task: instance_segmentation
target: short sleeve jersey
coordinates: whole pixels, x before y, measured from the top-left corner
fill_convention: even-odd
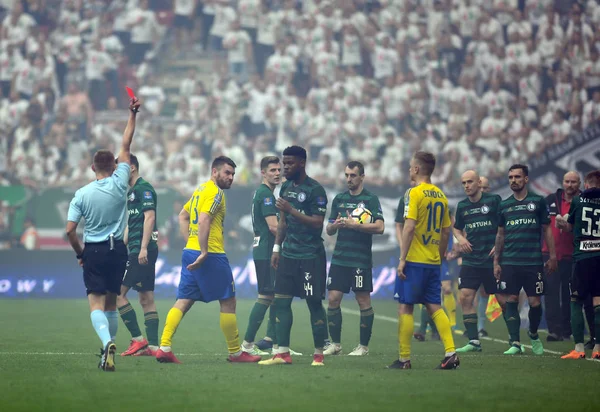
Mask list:
[[[189,235],[185,249],[201,251],[198,236],[198,229],[199,215],[204,212],[212,217],[208,240],[208,253],[225,253],[224,246],[224,238],[223,234],[224,228],[224,222],[226,211],[226,201],[224,193],[211,179],[198,187],[194,192],[192,196],[184,206],[184,209],[190,214]]]
[[[272,191],[266,184],[261,184],[257,189],[254,194],[252,202],[252,209],[251,213],[254,236],[253,245],[253,260],[270,260],[275,239],[275,237],[269,229],[266,218],[270,216],[279,216],[278,210],[275,206],[275,199]]]
[[[588,189],[579,196],[573,199],[569,212],[568,222],[573,225],[574,245],[573,257],[574,261],[592,258],[600,256],[600,189]]]
[[[348,267],[367,269],[372,268],[372,234],[357,231],[350,229],[339,229],[331,264]],[[330,223],[334,222],[338,215],[345,217],[358,207],[365,208],[369,210],[372,214],[374,221],[383,220],[383,216],[380,202],[377,196],[364,188],[361,193],[355,196],[351,195],[349,191],[339,194],[333,199],[331,206]]]
[[[435,185],[428,183],[422,183],[406,191],[405,202],[404,219],[411,219],[416,221],[415,233],[407,257],[407,262],[431,265],[437,265],[441,264],[441,259],[439,251],[442,230],[451,226],[448,204],[445,194]]]
[[[542,251],[542,226],[550,223],[549,209],[546,200],[541,195],[529,192],[525,198],[519,201],[512,195],[500,203],[498,226],[504,228],[505,239],[501,259],[501,265],[522,266],[537,266],[543,264]]]
[[[498,225],[498,217],[499,207],[502,200],[499,195],[486,193],[482,193],[480,200],[476,202],[471,202],[468,197],[458,203],[456,211],[454,228],[465,232],[467,240],[472,244],[472,252],[468,253],[462,255],[462,265],[466,266],[481,267],[492,267],[493,263],[493,258],[490,253],[494,246]]]
[[[297,259],[307,259],[315,257],[323,248],[323,241],[321,237],[322,232],[322,228],[312,228],[302,223],[292,215],[286,214],[286,221],[287,227],[286,236],[282,248],[282,256]],[[315,180],[307,176],[301,184],[297,185],[292,181],[287,181],[283,183],[280,193],[281,197],[290,203],[293,208],[308,216],[325,216],[327,209],[327,196],[323,187]]]
[[[140,177],[130,189],[127,196],[128,224],[128,243],[129,253],[140,253],[145,217],[144,212],[151,210],[156,212],[157,208],[157,196],[155,191],[151,184]],[[147,250],[154,250],[158,248],[157,242],[158,238],[158,232],[155,220]]]

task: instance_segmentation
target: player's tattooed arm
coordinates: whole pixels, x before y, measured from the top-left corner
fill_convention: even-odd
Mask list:
[[[554,239],[552,232],[552,229],[550,225],[542,225],[545,241],[548,246],[549,254],[549,259],[546,263],[545,266],[548,272],[551,273],[556,271],[558,267],[558,264]]]
[[[494,275],[497,280],[499,280],[501,275],[500,259],[501,257],[504,245],[505,231],[504,227],[498,227],[495,244],[494,249],[494,258],[493,262],[494,270]]]

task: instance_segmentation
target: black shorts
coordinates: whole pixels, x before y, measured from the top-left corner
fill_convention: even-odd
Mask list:
[[[574,263],[570,281],[571,297],[580,300],[584,300],[590,297],[600,297],[600,257],[593,257],[587,259],[581,260]]]
[[[482,284],[487,294],[494,294],[498,292],[497,283],[493,273],[493,268],[466,266],[461,266],[458,281],[458,289],[469,289],[477,291]]]
[[[256,272],[258,291],[258,295],[274,295],[275,289],[275,283],[276,271],[271,265],[270,260],[254,260]]]
[[[307,259],[297,259],[281,256],[276,275],[275,290],[275,294],[294,296],[304,299],[314,299],[323,300],[325,295],[326,271],[326,259],[324,254],[322,255],[317,255],[313,258]]]
[[[331,264],[327,281],[327,289],[329,290],[340,291],[348,294],[351,288],[355,292],[369,292],[373,291],[372,268],[365,269],[361,268],[349,267]]]
[[[194,23],[192,19],[188,16],[175,14],[173,22],[173,26],[175,27],[186,28],[190,30],[194,29]]]
[[[86,243],[83,252],[83,272],[84,284],[87,290],[87,294],[93,293],[100,294],[105,294],[108,292],[119,294],[123,275],[126,268],[127,258],[127,248],[123,242],[115,240],[114,245],[114,249],[110,250],[109,242],[95,243]]]
[[[158,248],[153,250],[148,250],[148,263],[145,265],[141,265],[138,260],[139,253],[133,253],[129,255],[129,257],[124,275],[122,279],[122,284],[139,292],[146,291],[154,291],[155,285],[155,267],[158,255]]]
[[[519,295],[521,288],[524,290],[528,297],[544,295],[544,289],[545,277],[542,265],[528,266],[519,266],[503,265],[501,267],[502,271],[497,293],[511,295]]]

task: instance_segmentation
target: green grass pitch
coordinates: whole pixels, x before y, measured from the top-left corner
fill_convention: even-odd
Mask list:
[[[218,320],[218,304],[196,304],[184,319],[174,339],[174,350],[184,364],[159,364],[152,358],[117,358],[116,373],[104,373],[97,369],[100,344],[90,324],[86,300],[0,300],[0,411],[239,411],[444,411],[464,410],[469,411],[593,411],[600,406],[598,386],[600,363],[586,360],[574,361],[561,360],[559,355],[573,348],[570,342],[545,344],[545,348],[554,352],[536,358],[529,349],[523,357],[504,357],[506,329],[501,319],[487,326],[494,340],[483,340],[484,353],[461,355],[461,367],[453,372],[432,370],[444,356],[441,342],[413,342],[413,369],[409,371],[384,369],[397,355],[396,305],[389,301],[373,301],[377,316],[369,356],[355,359],[344,355],[326,358],[326,367],[311,367],[312,341],[306,306],[302,301],[294,301],[294,326],[292,332],[292,348],[305,354],[294,358],[294,365],[263,367],[253,364],[231,364],[225,361],[226,351]],[[344,312],[343,347],[346,354],[358,343],[358,319],[355,303],[350,295],[343,306],[351,311]],[[242,338],[253,301],[238,301],[238,323]],[[120,322],[117,344],[120,353],[128,347],[129,333]],[[171,301],[159,301],[158,306],[162,329]],[[140,307],[134,303],[141,327],[143,319]],[[466,344],[466,339],[456,336],[457,347]],[[527,343],[526,332],[522,331],[523,341]],[[266,328],[263,323],[258,339]]]

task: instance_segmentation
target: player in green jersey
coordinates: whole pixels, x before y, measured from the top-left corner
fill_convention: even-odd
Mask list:
[[[557,257],[550,224],[549,210],[544,197],[528,191],[528,167],[517,163],[509,168],[508,177],[513,195],[502,201],[500,206],[493,265],[495,278],[499,281],[497,295],[506,302],[504,315],[510,337],[510,348],[503,354],[512,355],[524,353],[520,341],[520,319],[518,307],[518,296],[522,288],[526,292],[529,304],[529,333],[534,354],[541,355],[544,351],[542,343],[537,334],[542,315],[541,297],[544,292],[544,270],[541,236],[543,232],[550,256],[545,266],[549,274],[557,270]]]
[[[127,267],[122,282],[120,295],[117,299],[118,310],[125,325],[131,334],[132,338],[129,348],[120,355],[124,356],[154,356],[158,348],[158,326],[159,320],[154,298],[155,274],[155,266],[158,255],[158,233],[156,223],[157,195],[153,187],[139,175],[139,163],[136,156],[131,155],[131,171],[129,183],[130,188],[127,199],[128,221],[125,237],[129,252]],[[144,312],[147,340],[143,337],[137,321],[136,313],[127,298],[127,292],[132,288],[138,292],[139,301]]]
[[[271,266],[270,261],[277,228],[279,212],[275,205],[274,191],[281,180],[281,168],[280,159],[275,156],[266,156],[260,162],[262,182],[253,195],[251,216],[254,234],[253,247],[253,258],[255,266],[258,290],[258,298],[250,314],[248,326],[241,349],[253,355],[265,356],[269,354],[263,349],[278,348],[275,330],[275,309],[273,304],[275,279],[275,270]],[[270,307],[269,318],[266,337],[255,345],[254,340],[269,307]],[[301,355],[296,352],[290,351],[293,355]]]
[[[260,365],[292,364],[289,348],[291,327],[293,318],[291,304],[294,296],[305,299],[309,309],[315,350],[312,365],[323,366],[323,349],[327,333],[326,315],[322,303],[325,291],[326,269],[326,259],[321,235],[327,207],[327,197],[324,188],[315,180],[306,175],[305,167],[306,161],[306,150],[298,146],[290,146],[283,151],[283,161],[284,175],[287,180],[282,186],[276,206],[280,213],[276,237],[271,260],[272,266],[277,269],[275,286],[276,328],[279,351],[273,358],[259,362]]]
[[[368,345],[371,337],[374,313],[371,303],[370,293],[373,289],[372,268],[372,238],[374,234],[384,234],[384,222],[381,206],[377,196],[364,188],[364,167],[362,163],[355,161],[351,161],[346,165],[345,174],[348,191],[337,195],[332,201],[331,212],[326,231],[329,236],[337,235],[336,243],[329,271],[328,286],[328,324],[332,342],[324,351],[324,355],[333,355],[341,353],[341,343],[342,315],[340,306],[344,293],[349,293],[353,289],[360,311],[360,344],[348,355],[353,356],[363,356],[368,354]],[[374,222],[361,224],[349,216],[355,208],[366,208],[371,212]]]
[[[460,353],[475,351],[481,351],[477,325],[478,315],[474,304],[478,289],[483,285],[486,294],[495,294],[497,289],[493,271],[493,251],[498,225],[498,211],[501,201],[500,196],[482,192],[481,180],[477,172],[473,170],[468,170],[461,176],[461,182],[467,198],[459,202],[457,206],[453,231],[458,243],[458,249],[462,257],[462,263],[459,278],[460,301],[463,314],[463,319],[469,343],[465,346],[456,350]]]
[[[573,199],[567,217],[557,217],[557,227],[573,232],[574,236],[573,269],[570,285],[571,291],[571,326],[575,343],[575,349],[561,358],[565,359],[580,359],[585,358],[584,339],[584,318],[582,313],[584,302],[588,296],[591,296],[594,309],[595,339],[596,344],[593,348],[592,359],[600,360],[600,274],[599,270],[600,264],[600,169],[587,174],[584,180],[585,191]]]

